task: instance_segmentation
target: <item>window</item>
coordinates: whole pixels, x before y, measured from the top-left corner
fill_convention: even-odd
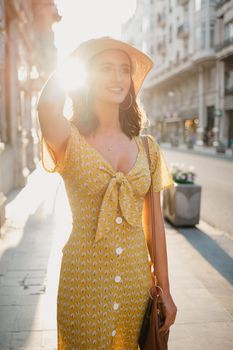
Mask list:
[[[195,43],[196,49],[204,49],[205,47],[205,42],[206,30],[204,21],[201,25],[201,27],[196,27],[195,32]]]
[[[233,38],[233,20],[225,24],[224,31],[224,39],[227,40]]]
[[[213,48],[215,43],[214,42],[214,33],[215,35],[214,28],[214,23],[211,23],[210,30],[210,48]]]
[[[149,29],[152,30],[154,29],[154,19],[152,16],[149,21]]]
[[[204,49],[206,45],[205,45],[206,29],[206,23],[202,23],[201,28],[201,49]]]
[[[150,20],[147,16],[146,18],[143,18],[142,25],[142,31],[145,32],[149,29],[150,25]]]
[[[233,87],[233,70],[229,71],[231,70],[225,72],[225,88],[228,89],[232,89]]]
[[[169,8],[169,12],[172,12],[172,5],[171,1],[173,0],[169,0],[168,6]]]
[[[172,25],[170,25],[169,28],[169,41],[171,44],[172,40]]]
[[[150,45],[150,52],[152,56],[154,53],[154,45]]]
[[[198,11],[201,9],[201,1],[203,0],[195,0],[195,10]]]

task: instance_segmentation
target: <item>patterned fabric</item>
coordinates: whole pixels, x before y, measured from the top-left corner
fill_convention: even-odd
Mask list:
[[[73,221],[72,230],[63,250],[57,300],[57,316],[58,350],[138,350],[137,340],[148,298],[148,292],[151,285],[151,275],[148,254],[142,223],[142,213],[144,197],[149,188],[151,180],[146,153],[140,136],[135,137],[139,152],[135,164],[127,174],[114,170],[111,164],[93,147],[86,140],[79,132],[78,128],[70,121],[71,131],[63,162],[57,162],[51,149],[42,135],[41,140],[41,158],[44,169],[49,172],[58,172],[63,178],[72,214]],[[165,161],[161,148],[152,135],[148,135],[150,155],[152,162],[153,190],[157,192],[174,185],[172,178]]]

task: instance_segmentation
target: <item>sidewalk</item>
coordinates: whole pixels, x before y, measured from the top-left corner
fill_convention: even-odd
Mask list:
[[[228,160],[233,161],[233,154],[232,149],[228,148],[226,149],[226,153],[217,153],[215,147],[205,146],[199,146],[195,144],[193,148],[194,149],[189,149],[186,144],[180,144],[179,146],[175,147],[170,145],[170,143],[166,142],[161,142],[160,144],[162,148],[166,149],[167,150],[171,150],[195,154],[202,155],[215,158]]]
[[[7,200],[7,224],[5,234],[0,243],[0,350],[56,350],[56,295],[57,291],[61,257],[61,248],[65,243],[71,227],[71,220],[69,208],[62,181],[58,174],[48,174],[44,172],[39,164],[37,170],[30,175],[28,185],[21,191],[12,193]],[[226,234],[218,231],[202,222],[195,228],[184,228],[176,230],[166,222],[166,227],[169,271],[171,291],[178,310],[176,322],[170,329],[169,350],[231,350],[233,341],[233,240]]]

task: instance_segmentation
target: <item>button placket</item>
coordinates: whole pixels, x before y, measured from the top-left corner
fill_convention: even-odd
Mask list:
[[[120,216],[120,212],[119,203],[118,204],[118,211],[117,215],[115,219],[115,221],[118,225],[122,224],[123,220],[122,216]],[[123,251],[123,249],[119,246],[115,248],[117,256],[119,256]],[[118,310],[120,304],[116,302],[113,303],[113,308],[115,311]],[[121,281],[121,277],[118,275],[116,275],[115,278],[114,277],[116,283],[119,283]],[[115,336],[116,334],[116,330],[113,330],[112,332],[112,336]]]
[[[119,204],[119,200],[117,206],[117,215],[115,219],[115,221],[118,225],[122,224],[123,220],[122,216],[121,215],[121,209]]]

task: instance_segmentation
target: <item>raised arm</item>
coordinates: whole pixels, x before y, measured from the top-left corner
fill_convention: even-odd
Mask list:
[[[42,134],[44,138],[48,144],[51,148],[54,154],[57,161],[62,161],[65,154],[66,145],[71,132],[70,127],[69,121],[63,116],[63,109],[65,101],[66,96],[66,92],[58,82],[57,73],[58,72],[54,72],[50,77],[45,84],[40,95],[37,106],[38,114],[38,118]]]

